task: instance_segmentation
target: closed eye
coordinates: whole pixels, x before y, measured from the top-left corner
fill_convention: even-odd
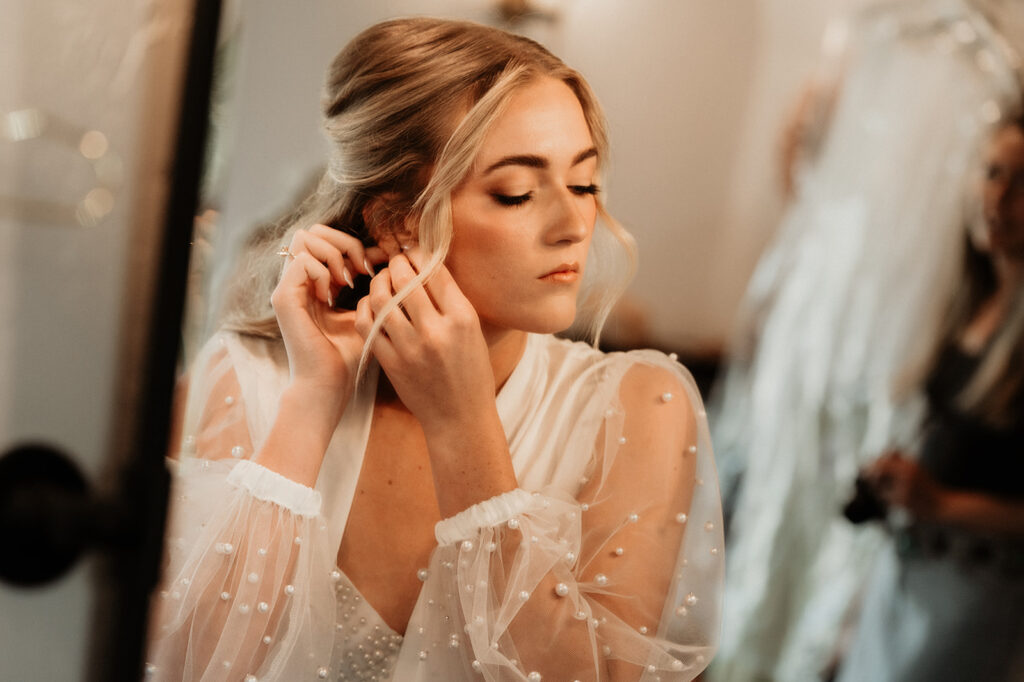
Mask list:
[[[581,196],[588,195],[595,195],[600,192],[600,188],[595,184],[591,184],[587,185],[570,185],[569,188],[573,193]]]
[[[492,193],[492,196],[497,203],[506,206],[519,206],[526,203],[532,196],[532,192],[528,192],[520,195],[508,195],[497,193]]]

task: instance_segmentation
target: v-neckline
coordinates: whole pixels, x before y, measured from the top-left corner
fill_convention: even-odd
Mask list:
[[[362,381],[358,387],[329,444],[316,485],[324,500],[324,513],[327,518],[328,546],[334,548],[333,564],[341,579],[357,594],[382,627],[397,635],[402,635],[390,626],[338,565],[337,558],[355,496],[370,437],[380,370],[376,362],[371,362]],[[510,375],[496,395],[496,404],[500,418],[508,433],[508,426],[515,421],[512,417],[521,406],[518,398],[530,383],[530,357],[538,342],[535,334],[529,334],[522,353]],[[422,592],[422,587],[417,595],[408,627],[416,613]]]

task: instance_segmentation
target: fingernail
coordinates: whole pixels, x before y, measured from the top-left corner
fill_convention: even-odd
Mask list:
[[[369,274],[372,275],[376,274],[374,269],[371,263],[364,256],[363,262],[364,266]]]
[[[330,308],[334,307],[333,297],[330,292],[331,291],[328,291],[327,296],[327,301]]]
[[[350,288],[354,288],[354,282],[346,267],[343,270],[343,275],[346,282]]]
[[[400,249],[404,252],[408,251],[412,248],[410,245],[406,244],[402,244]]]

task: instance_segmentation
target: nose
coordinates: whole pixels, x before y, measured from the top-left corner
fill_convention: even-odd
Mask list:
[[[592,228],[592,222],[583,209],[583,200],[566,188],[560,192],[552,207],[545,236],[548,243],[553,244],[573,244],[583,241],[588,235]]]

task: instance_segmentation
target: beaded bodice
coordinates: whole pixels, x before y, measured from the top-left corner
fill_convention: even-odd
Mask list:
[[[338,570],[331,576],[335,579],[337,595],[337,615],[334,652],[334,659],[331,668],[337,671],[338,682],[360,681],[385,682],[391,679],[397,659],[404,637],[393,631],[358,591],[344,573]]]

